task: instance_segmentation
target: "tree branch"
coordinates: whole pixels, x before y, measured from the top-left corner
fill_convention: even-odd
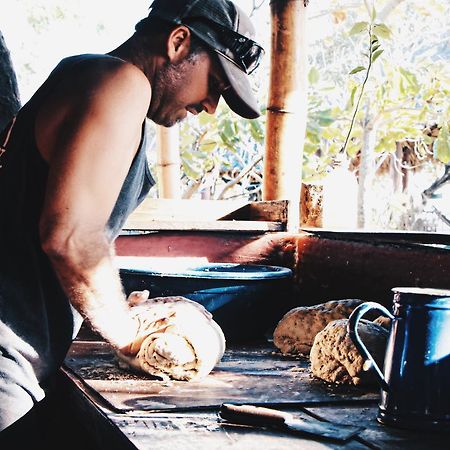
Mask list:
[[[263,159],[263,155],[260,155],[251,162],[245,167],[243,169],[239,175],[235,178],[226,184],[222,191],[220,193],[216,198],[217,200],[223,199],[225,192],[234,186],[238,183]]]

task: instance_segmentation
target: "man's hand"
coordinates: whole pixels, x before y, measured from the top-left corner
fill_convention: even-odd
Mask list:
[[[137,306],[148,300],[150,292],[148,290],[145,290],[141,291],[134,291],[130,293],[127,299],[128,304],[132,307]]]
[[[139,350],[141,344],[144,338],[142,334],[142,325],[139,320],[138,315],[133,309],[147,301],[150,293],[147,289],[142,291],[134,291],[129,294],[127,298],[127,302],[130,307],[130,313],[135,324],[136,330],[135,336],[132,342],[129,343],[125,346],[116,351],[122,355],[119,355],[125,358],[135,356]]]

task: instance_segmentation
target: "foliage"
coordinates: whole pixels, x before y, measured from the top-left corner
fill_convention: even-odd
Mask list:
[[[448,125],[449,121],[448,98],[450,83],[448,68],[449,54],[444,45],[432,45],[446,40],[446,28],[443,12],[449,13],[449,7],[439,2],[433,2],[428,9],[404,7],[389,16],[390,25],[377,22],[376,10],[370,10],[370,21],[359,20],[368,12],[362,10],[343,10],[342,18],[333,35],[319,43],[314,44],[310,60],[312,67],[309,80],[311,84],[309,96],[310,112],[308,124],[304,172],[306,180],[310,181],[322,178],[338,153],[344,148],[350,157],[354,157],[362,145],[361,137],[366,126],[377,125],[376,152],[381,157],[396,150],[395,142],[407,139],[416,140],[425,146],[430,144],[430,138],[422,133],[424,128],[435,123],[439,124],[441,132],[435,142],[435,156],[444,163],[449,159]],[[316,119],[325,114],[330,123],[322,126]],[[424,32],[424,22],[429,22],[433,31]],[[361,109],[357,108],[364,92],[366,98]],[[363,48],[369,34],[369,52]],[[411,34],[417,35],[418,39],[410,40]],[[373,72],[368,80],[369,68]],[[370,67],[377,60],[377,67]],[[364,59],[360,62],[358,54]],[[441,27],[435,26],[442,22]]]
[[[385,155],[395,151],[397,141],[406,139],[418,141],[418,150],[427,153],[431,138],[422,132],[426,126],[437,122],[441,130],[434,144],[434,156],[445,163],[449,159],[448,100],[450,81],[447,68],[449,54],[429,51],[435,42],[440,42],[445,34],[445,27],[438,28],[413,42],[409,38],[411,31],[405,32],[404,23],[411,23],[412,32],[423,36],[424,20],[435,25],[449,8],[435,0],[427,12],[420,8],[404,8],[394,13],[389,25],[379,20],[375,9],[357,8],[332,0],[332,13],[325,12],[328,16],[338,19],[332,34],[311,44],[308,102],[308,119],[304,151],[303,182],[313,182],[324,178],[342,151],[354,158],[361,149],[364,128],[371,121],[377,125],[376,145],[375,150],[381,161]],[[192,118],[182,126],[182,155],[185,184],[196,182],[203,187],[201,181],[209,176],[212,180],[206,186],[214,199],[223,194],[223,185],[230,181],[225,174],[237,176],[243,168],[263,154],[264,142],[265,116],[249,122],[230,112],[221,105],[217,118],[200,115],[199,120]],[[240,180],[240,190],[235,189],[232,195],[249,195],[248,185],[254,192],[256,179],[263,177],[259,162],[250,175],[251,181]],[[262,91],[268,78],[268,65],[260,75]]]
[[[249,167],[246,179],[240,183],[240,190],[234,189],[234,195],[243,195],[247,197],[256,194],[251,178],[258,179],[261,172],[260,162],[262,157],[264,137],[264,122],[260,120],[245,120],[230,112],[226,106],[220,104],[216,115],[208,115],[203,113],[197,118],[191,117],[182,124],[180,132],[181,138],[180,143],[185,185],[197,182],[199,186],[209,190],[208,194],[217,199],[223,198],[226,186],[245,169]],[[213,179],[205,186],[203,182],[209,174],[213,174]],[[259,191],[259,181],[255,189]]]
[[[373,22],[376,16],[374,8],[371,22],[357,22],[352,28],[349,33],[350,36],[364,32],[366,32],[368,36],[368,51],[363,55],[367,57],[367,66],[360,65],[351,70],[348,75],[352,75],[364,71],[365,73],[364,78],[359,88],[359,92],[355,106],[354,101],[358,86],[353,86],[350,96],[350,106],[354,108],[350,125],[341,151],[345,153],[350,138],[352,133],[356,117],[358,113],[362,97],[371,72],[372,65],[384,51],[381,47],[381,44],[378,35],[389,39],[391,33],[388,27],[384,24]]]
[[[311,12],[308,26],[311,35],[309,61],[308,119],[304,152],[303,176],[306,183],[324,178],[343,149],[349,157],[354,157],[361,149],[363,135],[368,126],[376,125],[375,151],[380,160],[395,150],[397,140],[416,140],[418,151],[428,153],[431,144],[436,159],[445,163],[450,161],[450,73],[448,69],[450,57],[449,28],[450,3],[445,0],[431,0],[425,3],[417,0],[391,2],[384,0],[374,3],[376,10],[369,5],[369,1],[328,0],[323,2],[310,2],[308,8]],[[181,151],[185,189],[193,196],[194,189],[207,191],[214,198],[227,198],[237,195],[255,198],[259,195],[262,173],[261,157],[264,151],[265,115],[253,121],[242,119],[220,104],[217,116],[200,115],[196,118],[190,117],[181,127]],[[102,37],[108,37],[108,19],[95,13],[88,18],[80,18],[77,12],[80,8],[81,0],[67,4],[57,0],[42,2],[20,0],[21,10],[16,13],[37,36],[34,47],[22,43],[25,55],[16,66],[19,78],[35,78],[37,62],[48,56],[40,37],[57,24],[62,28],[68,23],[93,29]],[[264,46],[269,50],[270,42],[268,0],[254,0],[252,4]],[[264,105],[268,87],[269,60],[267,56],[255,79],[261,105]],[[424,128],[437,123],[440,132],[434,141],[422,132]],[[400,4],[396,9],[386,12],[386,8],[393,3]]]

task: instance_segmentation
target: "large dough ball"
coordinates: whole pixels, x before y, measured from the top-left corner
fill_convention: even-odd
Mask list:
[[[309,354],[315,337],[319,332],[323,330],[328,323],[335,320],[349,317],[351,313],[364,300],[356,299],[344,299],[342,300],[335,300],[313,306],[305,307],[298,307],[287,312],[279,322],[273,334],[274,344],[283,354]]]
[[[205,377],[221,359],[225,350],[225,338],[220,327],[213,319],[211,314],[200,304],[180,296],[173,297],[161,297],[149,299],[133,308],[133,312],[140,325],[140,335],[136,342],[139,350],[134,358],[128,358],[118,353],[122,367],[129,368],[158,377],[164,380],[170,379],[188,381]]]
[[[331,322],[320,332],[316,336],[310,353],[311,367],[313,375],[327,382],[358,385],[376,384],[376,378],[371,371],[367,372],[363,371],[363,359],[351,340],[347,331],[348,318]],[[358,327],[358,334],[380,368],[383,367],[384,358],[388,334],[387,330],[382,326],[366,320],[360,320]]]

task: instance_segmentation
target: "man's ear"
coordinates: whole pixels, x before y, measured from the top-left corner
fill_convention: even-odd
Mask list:
[[[171,63],[176,63],[182,60],[188,56],[190,48],[191,36],[191,31],[186,27],[181,25],[174,28],[169,35],[167,41],[167,55]]]

